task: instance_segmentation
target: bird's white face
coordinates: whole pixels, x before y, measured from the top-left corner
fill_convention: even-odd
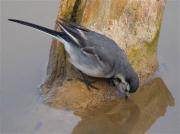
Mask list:
[[[129,94],[130,88],[129,83],[126,82],[124,78],[121,74],[118,74],[116,77],[116,79],[115,77],[113,81],[118,90],[119,91],[124,94],[126,95],[124,96],[128,96]]]

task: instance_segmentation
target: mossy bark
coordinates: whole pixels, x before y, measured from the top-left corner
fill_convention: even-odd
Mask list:
[[[148,1],[140,0],[61,0],[57,19],[62,18],[68,21],[72,21],[82,25],[90,29],[101,33],[115,40],[119,46],[125,51],[127,55],[129,60],[136,71],[137,71],[141,81],[141,83],[154,73],[158,69],[157,54],[157,44],[163,12],[164,6],[164,0],[154,0]],[[47,72],[47,78],[45,82],[42,86],[43,94],[47,97],[48,103],[54,106],[59,107],[63,106],[68,105],[68,108],[77,108],[80,106],[86,107],[89,105],[96,105],[101,102],[105,100],[111,100],[118,97],[116,94],[115,89],[108,84],[105,80],[99,79],[95,79],[97,81],[94,85],[100,89],[97,90],[88,91],[83,83],[79,81],[80,76],[79,71],[70,64],[67,60],[67,55],[65,51],[63,46],[59,41],[53,40],[50,52],[49,62]],[[56,30],[60,29],[56,26],[54,26]],[[87,79],[94,79],[89,77]]]

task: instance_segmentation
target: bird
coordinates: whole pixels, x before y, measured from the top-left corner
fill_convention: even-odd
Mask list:
[[[63,44],[66,52],[68,53],[69,57],[68,59],[71,64],[81,72],[86,75],[91,77],[98,78],[103,78],[111,80],[111,81],[116,88],[118,92],[123,94],[127,97],[131,93],[136,92],[139,87],[139,78],[137,73],[132,66],[128,60],[127,56],[124,51],[124,50],[119,47],[115,41],[108,37],[102,34],[89,29],[73,22],[69,22],[62,20],[64,19],[57,20],[57,24],[61,29],[61,31],[52,30],[43,26],[20,20],[14,19],[8,19],[9,21],[18,23],[35,29],[49,35],[57,40]]]

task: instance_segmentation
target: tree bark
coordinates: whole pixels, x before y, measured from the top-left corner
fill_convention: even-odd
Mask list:
[[[138,73],[141,83],[144,81],[156,71],[158,67],[157,56],[157,43],[159,35],[160,27],[163,14],[164,4],[164,0],[152,0],[148,1],[140,0],[61,0],[57,19],[62,18],[69,21],[75,22],[97,32],[104,34],[109,37],[116,41],[119,46],[125,51],[131,64]],[[97,79],[88,77],[87,78],[92,80],[96,80],[95,86],[99,88],[99,90],[94,90],[88,91],[83,83],[79,79],[81,76],[78,70],[71,65],[67,60],[67,55],[62,44],[59,42],[53,39],[50,53],[49,62],[47,72],[47,78],[45,82],[42,86],[43,93],[46,97],[47,102],[51,105],[57,107],[64,107],[72,109],[84,108],[90,105],[96,105],[106,100],[111,100],[119,97],[116,94],[115,89],[108,84],[105,80],[101,79]],[[56,30],[60,30],[56,25],[55,27]]]

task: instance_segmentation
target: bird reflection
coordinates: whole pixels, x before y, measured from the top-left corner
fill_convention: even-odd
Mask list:
[[[159,117],[165,114],[166,110],[166,109],[170,104],[170,106],[174,105],[174,99],[173,97],[163,82],[160,78],[156,78],[142,87],[138,92],[131,96],[130,96],[128,100],[121,99],[117,99],[98,106],[96,107],[90,108],[87,110],[74,113],[81,117],[82,120],[77,124],[73,130],[72,134],[142,134],[146,132]]]

